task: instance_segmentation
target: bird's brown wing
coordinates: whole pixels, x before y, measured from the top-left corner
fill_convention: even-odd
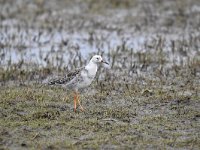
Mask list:
[[[79,68],[75,70],[70,72],[64,77],[52,78],[54,79],[49,80],[48,85],[52,85],[61,84],[59,85],[63,84],[66,84],[70,82],[72,80],[80,73],[83,68],[84,70],[84,67],[80,68]]]

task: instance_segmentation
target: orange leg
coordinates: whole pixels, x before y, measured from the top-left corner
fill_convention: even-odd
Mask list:
[[[81,111],[84,111],[84,109],[80,103],[79,96],[77,96],[77,100],[80,107]]]
[[[76,107],[77,97],[77,93],[75,91],[74,96],[74,112],[76,112]]]

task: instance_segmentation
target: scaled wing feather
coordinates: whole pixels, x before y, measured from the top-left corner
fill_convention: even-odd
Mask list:
[[[79,68],[75,70],[70,72],[64,77],[59,78],[55,78],[51,79],[48,83],[49,85],[53,85],[60,84],[61,85],[62,84],[66,84],[73,80],[80,72],[84,67],[80,68]]]

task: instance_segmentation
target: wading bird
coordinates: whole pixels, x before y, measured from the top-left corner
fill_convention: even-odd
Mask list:
[[[73,71],[68,73],[65,77],[61,78],[56,78],[52,79],[47,83],[50,85],[61,85],[68,88],[73,90],[74,92],[74,110],[76,113],[77,103],[77,101],[79,105],[81,110],[84,111],[84,109],[80,103],[78,92],[78,90],[86,87],[90,85],[94,79],[98,68],[98,64],[102,63],[109,64],[105,61],[103,61],[102,57],[99,55],[94,55],[89,62],[85,67],[79,68]]]

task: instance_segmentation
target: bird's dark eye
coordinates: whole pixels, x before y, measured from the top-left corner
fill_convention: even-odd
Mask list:
[[[99,60],[99,58],[96,59]]]

